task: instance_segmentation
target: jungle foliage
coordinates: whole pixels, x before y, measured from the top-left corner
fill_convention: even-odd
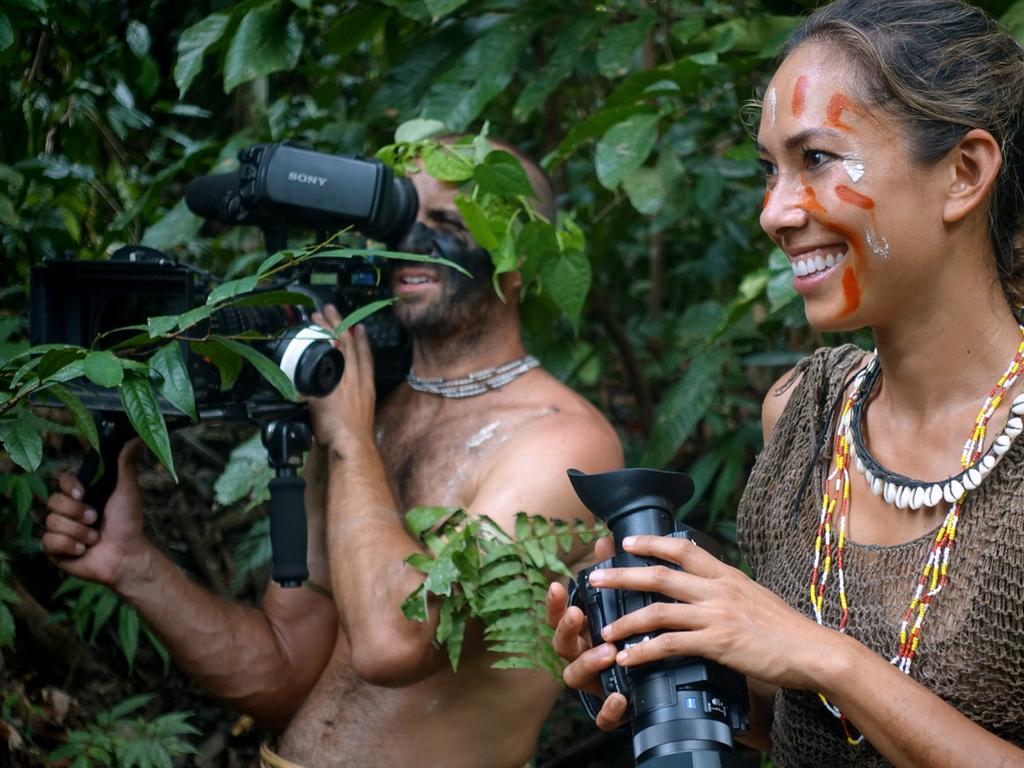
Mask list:
[[[765,86],[779,44],[811,0],[615,0],[605,3],[539,0],[255,0],[172,3],[165,0],[0,0],[0,276],[0,679],[0,754],[24,765],[165,765],[186,759],[193,727],[184,716],[156,715],[179,706],[182,697],[129,698],[138,691],[156,691],[167,668],[163,650],[133,612],[104,590],[62,579],[38,552],[39,518],[53,473],[72,464],[96,437],[90,416],[63,385],[78,374],[114,389],[153,426],[153,388],[173,388],[174,360],[134,360],[107,350],[43,349],[27,341],[28,280],[31,266],[52,258],[103,259],[121,244],[142,243],[232,281],[276,267],[255,232],[207,225],[187,210],[181,197],[189,178],[231,167],[239,147],[286,139],[324,152],[368,157],[393,140],[396,127],[411,119],[440,120],[453,132],[489,130],[542,161],[586,246],[586,269],[577,260],[556,284],[582,308],[578,324],[567,321],[553,302],[532,304],[524,318],[529,347],[551,371],[588,397],[614,422],[626,446],[628,463],[682,469],[693,475],[697,493],[685,509],[692,522],[734,542],[734,513],[747,471],[760,444],[759,400],[774,378],[821,340],[806,327],[786,263],[757,227],[763,188],[743,106]],[[166,468],[151,469],[148,492],[166,502],[151,522],[184,566],[222,595],[252,595],[267,557],[263,459],[249,429],[199,426],[150,443]],[[1024,3],[983,2],[1017,33],[1024,33]],[[70,714],[60,687],[75,691],[92,715]],[[32,405],[42,391],[62,401],[60,411]],[[114,688],[85,684],[113,672],[124,680]],[[192,513],[175,488],[202,502],[206,512]],[[167,469],[195,467],[175,487]],[[153,336],[183,330],[173,325],[145,328]]]

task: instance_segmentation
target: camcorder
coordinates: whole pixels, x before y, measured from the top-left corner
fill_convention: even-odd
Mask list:
[[[199,177],[188,183],[184,199],[194,214],[229,225],[257,226],[263,232],[268,254],[285,248],[291,229],[313,230],[319,242],[347,227],[393,247],[415,222],[419,202],[413,183],[379,162],[324,154],[284,144],[266,144],[240,150],[238,171]],[[204,305],[218,278],[151,248],[127,245],[113,254],[110,261],[48,260],[32,268],[30,279],[30,334],[33,345],[56,343],[111,349],[139,331],[122,329],[146,324],[148,317],[178,315]],[[199,339],[208,333],[255,339],[251,345],[277,363],[301,395],[329,395],[341,378],[345,360],[310,319],[311,312],[333,302],[344,317],[390,294],[390,280],[381,278],[388,264],[364,259],[309,259],[252,294],[253,299],[217,311],[189,332]],[[304,406],[285,400],[247,362],[234,384],[225,391],[218,368],[182,340],[181,349],[201,419],[261,423],[263,441],[277,475],[271,482],[270,518],[275,580],[287,586],[296,586],[307,577],[305,517],[302,504],[301,454],[311,446],[312,436]],[[100,511],[116,483],[116,456],[131,433],[118,393],[81,379],[70,386],[97,418],[101,439],[101,454],[88,457],[79,475],[87,486],[86,500]],[[363,319],[374,356],[376,385],[384,393],[405,378],[411,356],[409,336],[388,308]],[[171,427],[187,423],[187,418],[166,400],[160,399],[161,412]],[[288,292],[289,303],[270,303],[277,292]]]
[[[615,665],[602,671],[601,680],[605,693],[621,692],[629,701],[635,766],[646,768],[740,768],[748,764],[735,753],[733,734],[749,730],[747,685],[743,676],[710,660],[693,657],[676,657],[628,668]],[[630,535],[655,535],[689,539],[721,559],[720,548],[712,537],[675,520],[673,512],[691,497],[694,485],[686,474],[643,468],[631,468],[598,474],[586,474],[574,469],[567,470],[575,492],[593,514],[608,525],[615,542],[615,556],[579,572],[569,584],[569,601],[584,612],[593,646],[603,644],[602,629],[622,616],[656,602],[675,602],[662,594],[620,589],[598,588],[589,584],[589,573],[602,568],[665,566],[679,570],[676,564],[626,553],[620,542]],[[602,701],[582,691],[581,703],[593,719]],[[658,633],[629,637],[620,644],[620,649],[648,640]]]

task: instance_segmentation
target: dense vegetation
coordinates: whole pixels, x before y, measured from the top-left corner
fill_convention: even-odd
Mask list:
[[[547,286],[584,303],[578,328],[553,310],[557,303],[531,302],[525,317],[529,349],[611,418],[625,442],[629,463],[687,470],[697,482],[691,519],[729,543],[743,479],[760,444],[759,401],[768,384],[820,339],[807,328],[791,287],[789,266],[758,229],[762,189],[745,104],[764,88],[776,49],[805,6],[783,0],[624,0],[600,4],[563,0],[389,0],[327,3],[305,0],[177,3],[130,0],[0,0],[0,136],[0,531],[0,762],[22,765],[234,765],[252,752],[253,729],[205,698],[169,668],[163,650],[134,613],[104,589],[62,578],[38,552],[39,513],[55,470],[76,466],[93,436],[90,418],[61,383],[83,373],[146,410],[154,370],[171,380],[175,361],[133,361],[108,353],[32,347],[28,338],[29,269],[50,258],[102,259],[123,243],[144,243],[227,279],[250,276],[267,256],[255,231],[207,225],[183,206],[183,188],[191,177],[230,167],[239,148],[258,142],[288,140],[326,152],[366,156],[392,141],[397,125],[414,118],[441,120],[453,132],[489,130],[542,160],[559,193],[559,205],[585,238],[587,261],[568,264]],[[265,577],[267,527],[262,495],[266,464],[249,425],[198,425],[163,438],[151,423],[156,460],[142,478],[152,512],[146,522],[181,565],[220,594],[252,599]],[[538,764],[585,764],[591,732],[570,705],[553,715]],[[983,2],[1018,33],[1024,29],[1024,3]],[[63,401],[63,410],[38,407],[43,393]],[[156,336],[180,330],[169,325],[147,330]]]

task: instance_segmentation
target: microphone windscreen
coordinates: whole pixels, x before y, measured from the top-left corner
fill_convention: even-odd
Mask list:
[[[238,196],[239,188],[238,171],[227,173],[201,176],[194,179],[187,185],[185,192],[185,199],[187,206],[191,212],[204,218],[215,219],[228,223],[234,223],[228,209],[227,203],[232,199]]]

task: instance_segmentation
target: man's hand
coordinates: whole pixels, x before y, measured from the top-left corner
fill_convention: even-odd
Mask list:
[[[59,490],[51,495],[47,503],[49,511],[45,521],[46,531],[41,540],[42,549],[57,565],[72,576],[114,587],[125,574],[127,560],[144,552],[151,545],[143,533],[141,499],[137,477],[136,461],[141,441],[134,438],[121,450],[118,461],[118,482],[103,511],[103,518],[98,530],[93,526],[98,514],[83,502],[84,488],[74,474],[64,473],[58,478]]]
[[[360,324],[337,335],[333,343],[344,357],[344,372],[341,380],[332,393],[322,398],[310,398],[309,403],[312,424],[317,441],[322,446],[365,445],[372,442],[376,399],[373,358],[365,328]],[[342,317],[333,305],[327,304],[323,311],[312,314],[313,320],[333,333],[342,322]]]

